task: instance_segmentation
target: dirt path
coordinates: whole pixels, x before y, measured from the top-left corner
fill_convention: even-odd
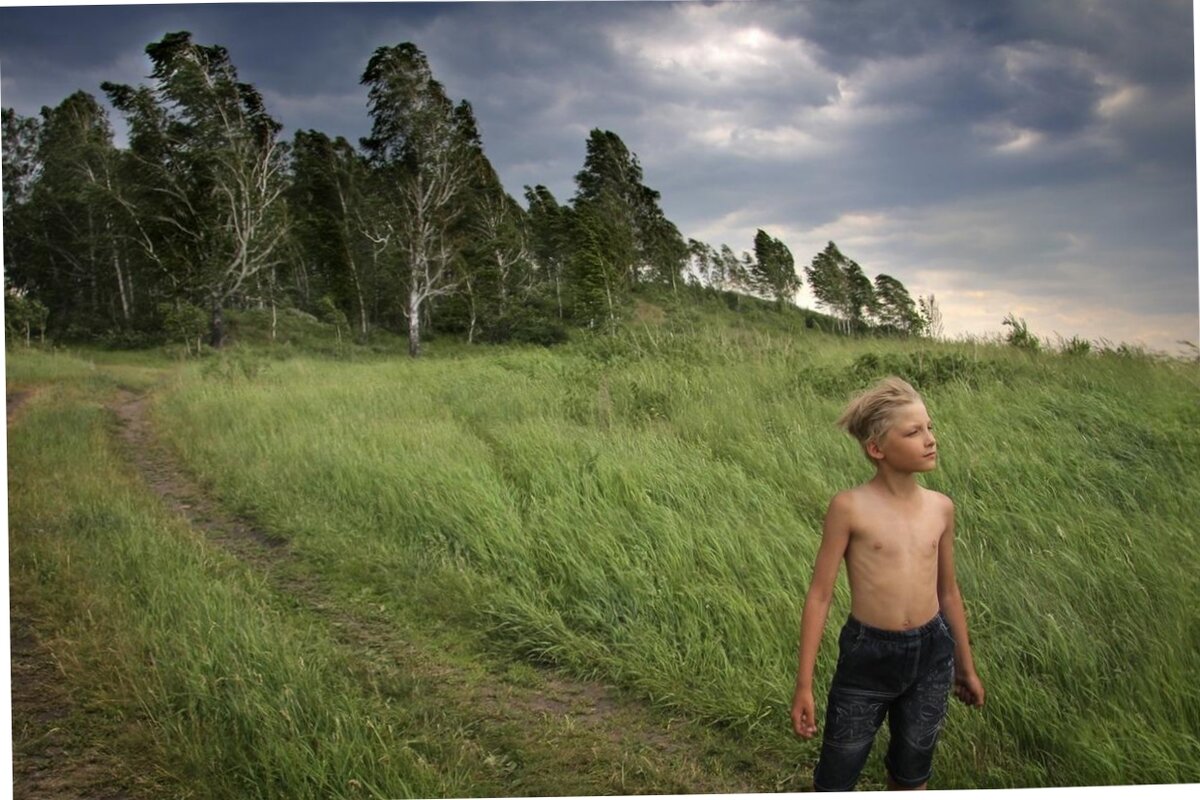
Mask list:
[[[21,409],[37,391],[31,389],[29,390],[18,390],[6,393],[6,416],[7,424],[11,425],[18,416]]]
[[[365,687],[407,685],[408,693],[439,712],[429,722],[433,733],[461,740],[466,732],[464,747],[477,793],[489,795],[576,795],[656,793],[738,793],[799,788],[779,766],[739,751],[726,735],[685,720],[669,720],[599,683],[570,680],[550,670],[537,669],[535,681],[509,679],[506,675],[449,661],[427,646],[409,640],[385,615],[339,605],[289,544],[246,519],[230,514],[185,471],[152,432],[146,397],[123,391],[114,405],[122,447],[149,487],[172,509],[216,544],[268,576],[273,586],[308,612],[325,621],[335,639],[352,654]]]
[[[13,799],[18,800],[37,798],[48,800],[128,800],[140,795],[131,792],[119,759],[105,749],[103,743],[88,741],[86,732],[93,727],[88,721],[89,712],[71,697],[52,651],[38,636],[29,609],[20,597],[10,595],[10,693],[12,717],[13,771]],[[30,389],[6,393],[6,420],[10,427],[18,420],[25,406],[38,390]]]

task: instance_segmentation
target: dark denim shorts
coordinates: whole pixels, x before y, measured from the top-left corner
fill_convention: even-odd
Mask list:
[[[890,739],[885,765],[894,783],[905,788],[917,787],[929,780],[934,749],[946,714],[953,673],[955,644],[941,612],[919,628],[906,631],[889,631],[867,626],[850,616],[840,634],[838,663],[829,694],[821,755],[813,777],[816,791],[852,791],[867,759],[877,731],[886,715],[889,721]]]

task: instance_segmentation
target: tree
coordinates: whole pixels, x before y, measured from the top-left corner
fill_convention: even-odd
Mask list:
[[[106,114],[93,97],[85,92],[75,92],[54,108],[42,107],[35,154],[30,158],[27,143],[12,148],[26,153],[9,155],[18,168],[5,197],[13,201],[5,211],[7,260],[6,266],[15,283],[35,292],[54,309],[57,317],[87,331],[129,325],[132,313],[133,281],[123,250],[111,200],[117,156]]]
[[[642,184],[643,172],[637,156],[631,152],[616,133],[593,128],[589,135],[583,169],[575,177],[578,189],[574,199],[576,212],[590,206],[592,214],[609,215],[605,225],[612,230],[620,230],[620,247],[615,246],[605,254],[605,259],[620,269],[625,288],[632,288],[646,278],[665,285],[676,287],[687,259],[687,245],[675,225],[667,220],[659,205],[660,193]]]
[[[633,249],[632,231],[624,226],[612,206],[619,202],[613,195],[605,193],[599,199],[580,205],[575,212],[572,238],[574,245],[568,265],[568,273],[572,313],[577,322],[593,327],[605,319],[610,332],[615,331],[620,310],[626,302],[625,284],[629,255]]]
[[[754,285],[759,292],[775,299],[781,311],[786,302],[794,300],[795,294],[800,288],[801,282],[795,271],[793,255],[784,243],[759,229],[754,240],[755,260],[751,267],[751,278]]]
[[[539,279],[552,286],[559,320],[564,318],[563,290],[565,267],[571,256],[571,232],[573,227],[572,208],[559,204],[551,191],[544,186],[538,185],[532,188],[525,186],[525,197],[528,204],[527,214],[532,258],[540,273]]]
[[[44,342],[45,327],[49,312],[46,306],[23,290],[8,286],[6,281],[4,299],[4,317],[6,340],[10,345],[17,338],[24,338],[26,347],[31,346],[31,330],[38,329]]]
[[[647,276],[656,283],[670,286],[673,292],[677,291],[688,257],[688,246],[677,227],[665,217],[657,203],[658,193],[647,189],[644,195],[639,217],[640,245],[641,256]]]
[[[812,291],[818,302],[841,319],[844,331],[861,330],[864,326],[865,317],[874,312],[876,301],[874,289],[870,280],[856,262],[842,254],[834,242],[830,241],[825,249],[814,257],[805,271]]]
[[[606,274],[614,272],[622,277],[622,289],[632,288],[638,281],[637,224],[638,205],[641,201],[641,185],[642,171],[637,159],[614,132],[592,129],[587,142],[584,167],[575,177],[577,191],[573,202],[576,213],[587,218],[575,241],[587,249],[588,257],[577,260],[576,268],[583,264],[592,264],[594,272],[602,262]],[[602,227],[610,234],[600,238],[597,233]],[[609,286],[609,298],[617,286]]]
[[[32,187],[40,171],[40,163],[37,158],[40,124],[36,117],[24,117],[15,113],[11,107],[0,110],[1,141],[3,154],[3,210],[6,216],[11,209],[26,202],[29,198]]]
[[[885,274],[879,274],[875,279],[876,315],[880,325],[888,327],[905,335],[920,335],[923,329],[923,320],[907,290],[901,282],[894,278]]]
[[[830,241],[824,250],[814,256],[809,266],[805,268],[805,274],[810,288],[818,304],[842,320],[843,329],[848,331],[849,318],[846,313],[850,302],[850,288],[844,266],[849,260],[840,251],[834,242]]]
[[[943,335],[943,322],[942,313],[932,293],[927,297],[918,297],[919,312],[922,319],[922,333],[937,339]]]
[[[491,326],[510,327],[514,317],[523,313],[523,303],[533,292],[531,261],[524,221],[524,212],[509,196],[500,191],[492,191],[483,196],[473,211],[472,248],[475,267],[463,278],[469,293],[470,321],[467,341],[473,341],[480,311],[476,298],[478,294],[483,300],[483,312]]]
[[[865,318],[875,312],[876,300],[872,283],[857,263],[852,260],[847,259],[843,266],[847,288],[846,305],[845,312],[854,330],[861,330],[864,326]]]
[[[292,233],[297,245],[295,262],[304,271],[307,290],[321,297],[319,305],[327,316],[326,298],[340,309],[349,309],[354,316],[360,337],[367,337],[372,315],[370,310],[377,292],[378,267],[374,245],[379,236],[376,226],[380,216],[374,212],[367,194],[369,174],[366,162],[343,136],[333,140],[322,133],[311,130],[296,132],[292,149],[292,180],[287,195],[292,217]]]
[[[470,157],[471,135],[440,85],[433,77],[425,55],[411,42],[375,50],[360,81],[369,87],[368,98],[373,131],[362,142],[375,176],[375,186],[384,202],[381,206],[384,222],[382,238],[389,261],[407,297],[402,309],[408,325],[410,356],[420,356],[422,310],[427,301],[455,290],[450,267],[456,252],[451,229],[465,209],[464,195],[475,164]]]
[[[40,137],[40,121],[35,117],[23,117],[10,108],[5,108],[0,113],[3,174],[3,271],[7,303],[9,282],[24,284],[28,281],[28,271],[25,266],[33,236],[34,220],[29,201],[34,183],[41,167],[37,157],[38,141]]]
[[[465,323],[469,341],[474,341],[477,331],[485,333],[489,341],[505,341],[531,317],[540,315],[538,304],[531,301],[535,293],[535,280],[525,211],[504,189],[498,175],[484,153],[471,106],[463,100],[454,111],[466,144],[467,184],[464,190],[464,213],[452,230],[459,251],[455,266],[460,288],[457,306],[447,302],[450,311],[458,311],[460,324]]]
[[[145,259],[169,277],[176,296],[201,303],[210,310],[210,343],[219,348],[225,339],[223,308],[251,285],[250,279],[279,262],[287,229],[283,203],[285,150],[276,139],[281,126],[267,113],[261,95],[250,84],[241,83],[224,47],[195,45],[189,32],[169,33],[145,49],[152,62],[154,88],[102,83],[113,105],[125,115],[130,125],[129,175],[132,191],[118,198],[128,214]]]

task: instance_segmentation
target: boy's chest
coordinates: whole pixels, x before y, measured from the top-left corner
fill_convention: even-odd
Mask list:
[[[851,548],[865,555],[926,558],[936,558],[938,548],[944,529],[944,524],[938,519],[900,519],[864,520],[851,529]]]

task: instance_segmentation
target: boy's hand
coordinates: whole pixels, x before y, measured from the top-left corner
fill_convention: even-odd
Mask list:
[[[982,708],[984,704],[985,691],[981,681],[975,673],[966,674],[956,671],[954,682],[954,694],[964,704],[978,708]]]
[[[812,738],[817,729],[815,721],[815,704],[811,690],[797,690],[792,707],[792,718],[794,730],[797,735],[806,739]]]

